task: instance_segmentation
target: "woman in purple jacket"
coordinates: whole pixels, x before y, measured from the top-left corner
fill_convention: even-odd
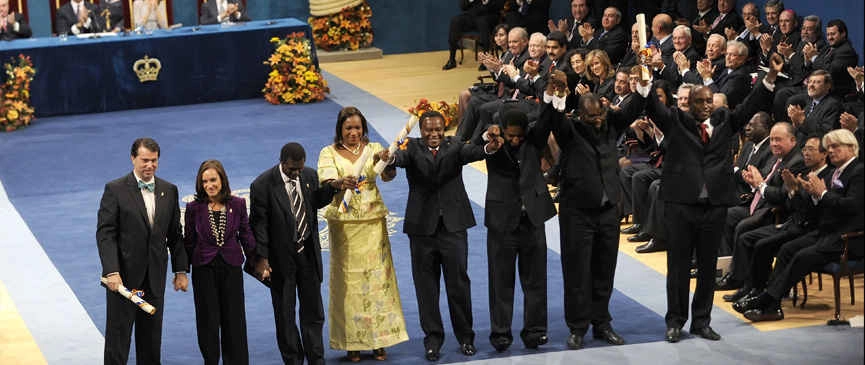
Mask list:
[[[232,196],[227,176],[222,164],[216,160],[207,160],[202,163],[198,171],[195,184],[196,189],[195,200],[187,204],[185,212],[185,247],[190,257],[199,347],[206,364],[218,364],[222,348],[223,364],[248,364],[248,351],[242,270],[245,255],[250,256],[254,254],[255,243],[249,224],[245,199]]]

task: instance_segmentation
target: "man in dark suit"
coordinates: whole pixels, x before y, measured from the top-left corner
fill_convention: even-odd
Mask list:
[[[549,130],[530,127],[525,112],[511,108],[502,116],[503,133],[505,145],[494,154],[486,157],[488,173],[485,213],[485,224],[488,228],[487,245],[491,333],[490,340],[496,350],[503,353],[512,342],[511,325],[513,310],[515,272],[518,264],[521,286],[524,292],[524,320],[520,337],[527,348],[535,348],[547,342],[546,244],[544,222],[554,216],[556,212],[540,168],[541,153],[546,146]]]
[[[698,276],[692,307],[691,333],[710,340],[720,340],[720,336],[710,326],[717,253],[727,208],[738,203],[732,172],[732,159],[729,152],[730,142],[753,114],[770,104],[775,78],[783,65],[780,56],[774,56],[770,71],[749,96],[748,100],[732,111],[724,107],[712,110],[712,90],[706,87],[692,89],[689,99],[689,112],[667,107],[659,102],[646,83],[639,84],[638,92],[647,102],[646,113],[665,134],[666,150],[663,166],[660,197],[666,204],[664,214],[668,222],[667,291],[668,311],[665,317],[667,329],[665,339],[669,342],[678,342],[681,337],[681,328],[688,319],[689,275],[692,254],[696,250]]]
[[[837,129],[823,136],[823,143],[827,148],[830,161],[836,168],[828,180],[824,180],[812,173],[805,179],[797,178],[800,188],[808,192],[813,203],[820,211],[820,221],[818,229],[785,244],[779,250],[773,276],[766,291],[757,296],[741,302],[739,310],[751,321],[781,320],[784,316],[779,300],[799,281],[814,268],[838,259],[844,248],[840,235],[844,233],[862,231],[865,220],[865,167],[857,158],[859,146],[853,133],[844,129]],[[861,237],[850,241],[848,254],[853,259],[863,258],[863,246]]]
[[[322,335],[324,316],[320,287],[323,278],[318,227],[317,210],[330,203],[336,190],[352,185],[350,181],[339,179],[320,185],[316,171],[305,166],[305,151],[298,143],[288,143],[281,148],[279,164],[265,171],[254,180],[250,187],[251,210],[250,215],[250,225],[255,237],[257,254],[256,271],[262,280],[269,279],[278,345],[284,364],[303,364],[305,357],[308,364],[324,364],[324,351]],[[295,314],[296,296],[300,303],[300,334],[297,329]]]
[[[251,21],[245,9],[243,9],[240,0],[208,0],[201,5],[201,12],[199,20],[199,25],[216,24],[226,22],[240,22]]]
[[[769,147],[768,138],[771,122],[770,116],[765,112],[758,112],[753,116],[744,129],[744,137],[746,141],[743,145],[735,163],[733,170],[734,176],[737,186],[737,192],[743,203],[750,203],[751,199],[743,198],[743,196],[752,197],[751,187],[742,178],[742,173],[750,165],[756,166],[762,171],[768,160],[771,156],[771,152]]]
[[[694,37],[694,44],[700,54],[705,51],[706,41],[707,40],[711,30],[710,26],[718,15],[718,12],[713,0],[696,0],[696,4],[697,16],[691,21],[692,28],[695,32]]]
[[[579,30],[583,23],[588,23],[595,27],[599,27],[599,22],[589,14],[590,10],[586,0],[570,0],[571,17],[567,19],[561,19],[555,24],[552,19],[548,20],[548,27],[550,32],[558,30],[566,35],[569,49],[573,49],[580,48],[582,39],[580,35]]]
[[[768,63],[767,56],[773,46],[783,56],[785,64],[783,71],[790,79],[779,79],[778,86],[773,104],[773,115],[776,120],[788,120],[787,105],[791,97],[806,91],[803,82],[810,72],[805,65],[805,58],[802,51],[807,47],[816,48],[819,53],[827,47],[821,31],[821,19],[815,15],[809,15],[803,18],[800,36],[800,40],[798,44],[783,42],[772,44],[767,37],[761,37],[760,43],[763,54],[760,62],[764,67]]]
[[[133,324],[135,328],[136,356],[138,364],[159,364],[160,356],[164,296],[168,255],[171,254],[174,289],[186,291],[188,286],[186,272],[188,268],[188,257],[182,241],[177,189],[175,185],[154,176],[160,156],[160,146],[151,138],[139,138],[134,141],[130,150],[133,172],[106,184],[99,208],[96,238],[102,269],[102,275],[107,281],[104,364],[127,364]],[[136,289],[144,291],[143,298],[157,309],[153,316],[146,313],[116,292],[121,285],[131,290]]]
[[[55,31],[58,35],[62,34],[75,35],[83,33],[97,33],[103,31],[104,23],[99,21],[98,10],[97,6],[85,0],[71,0],[71,1],[57,9],[55,20]]]
[[[622,15],[621,11],[614,7],[608,7],[604,11],[601,23],[601,28],[595,31],[594,34],[587,34],[583,38],[583,47],[590,49],[600,49],[605,51],[610,59],[612,65],[618,64],[626,53],[629,37],[628,31],[620,25]]]
[[[448,70],[456,67],[455,55],[460,46],[460,40],[465,32],[474,31],[478,31],[478,49],[486,51],[490,46],[490,39],[493,28],[498,21],[499,15],[503,5],[504,0],[459,0],[461,13],[451,18],[448,34],[449,54],[448,62],[441,69]]]
[[[444,118],[439,112],[425,112],[420,118],[420,139],[410,139],[405,150],[399,150],[391,156],[384,150],[380,158],[405,169],[409,185],[409,194],[403,230],[409,236],[412,265],[412,273],[418,302],[420,322],[425,335],[424,342],[426,359],[430,361],[437,361],[444,338],[444,332],[439,307],[440,280],[443,272],[453,328],[462,353],[468,357],[475,354],[471,304],[470,282],[467,272],[467,229],[476,224],[462,178],[462,167],[467,163],[483,159],[486,155],[496,152],[502,143],[497,127],[488,131],[493,137],[486,146],[462,143],[452,138],[444,139]]]
[[[809,73],[814,70],[823,69],[830,73],[835,83],[831,93],[843,101],[850,95],[856,92],[852,79],[848,77],[847,67],[855,67],[858,61],[858,55],[848,39],[846,23],[839,19],[835,19],[827,23],[825,34],[828,46],[821,50],[814,46],[804,46],[802,51],[804,58],[805,71]]]
[[[32,31],[28,24],[24,20],[23,15],[13,12],[9,13],[9,0],[0,0],[0,40],[12,40],[22,38],[30,38],[32,35]]]
[[[672,56],[675,50],[672,39],[672,33],[674,29],[673,19],[667,14],[658,14],[652,19],[651,30],[653,37],[651,42],[655,43],[661,55],[663,63],[668,65],[674,62]]]
[[[725,35],[726,29],[731,28],[737,33],[741,32],[744,28],[744,22],[741,16],[735,11],[736,0],[718,0],[717,3],[718,16],[714,19],[710,25],[709,34],[715,33],[718,34]]]
[[[571,349],[583,348],[583,338],[591,323],[594,337],[615,345],[621,345],[626,342],[612,329],[609,302],[612,293],[619,239],[617,205],[620,200],[620,188],[618,178],[618,154],[616,140],[642,106],[642,102],[627,103],[627,109],[608,111],[603,107],[599,96],[589,93],[579,96],[579,120],[572,121],[564,116],[565,96],[561,96],[566,89],[566,75],[556,72],[551,78],[549,86],[543,97],[541,116],[536,127],[542,128],[548,123],[561,149],[559,189],[562,269],[564,282],[565,321],[570,331],[567,346]]]
[[[814,207],[807,192],[799,188],[793,172],[781,170],[781,175],[784,182],[784,190],[787,195],[783,209],[790,212],[789,216],[781,225],[771,224],[744,233],[739,236],[731,265],[731,279],[743,281],[742,287],[736,293],[724,295],[724,301],[735,302],[761,294],[766,287],[774,258],[781,245],[816,228],[819,221],[819,210]],[[820,178],[825,179],[832,175],[832,167],[827,167],[826,160],[827,153],[821,144],[820,136],[810,136],[801,150],[805,166]]]
[[[524,27],[531,34],[538,32],[544,33],[547,29],[547,22],[549,18],[549,13],[551,4],[551,0],[510,0],[510,5],[505,7],[509,9],[504,15],[504,22],[512,28],[517,27]]]
[[[685,74],[682,81],[700,85],[708,85],[714,93],[722,93],[728,96],[728,104],[730,108],[734,108],[741,102],[751,89],[751,77],[745,63],[748,57],[748,47],[743,43],[736,41],[728,41],[725,59],[726,69],[722,70],[719,74],[715,74],[716,70],[709,60],[703,60],[697,63],[697,72],[690,71]]]
[[[793,97],[788,101],[787,114],[791,122],[796,128],[800,141],[810,135],[822,135],[833,129],[838,128],[839,118],[843,110],[842,103],[830,92],[834,87],[835,81],[827,70],[819,69],[811,73],[807,83],[807,95],[801,94]]]

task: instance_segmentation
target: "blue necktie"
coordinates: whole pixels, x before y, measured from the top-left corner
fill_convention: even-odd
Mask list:
[[[143,183],[145,182],[139,180],[138,183],[139,190],[140,189],[146,189],[150,192],[154,192],[155,187],[155,183],[154,182],[148,183]]]

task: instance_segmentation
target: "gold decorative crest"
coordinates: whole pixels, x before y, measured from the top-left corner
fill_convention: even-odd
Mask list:
[[[134,62],[133,66],[133,70],[137,75],[141,83],[149,81],[157,81],[158,75],[161,69],[161,63],[158,59],[154,58],[149,58],[149,56],[145,54],[144,58],[138,60]]]

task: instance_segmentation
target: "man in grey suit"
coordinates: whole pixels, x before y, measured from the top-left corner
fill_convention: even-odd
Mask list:
[[[188,286],[187,274],[188,260],[182,240],[177,186],[154,176],[160,155],[159,145],[151,138],[138,138],[134,142],[130,150],[133,172],[106,184],[99,208],[96,238],[102,266],[102,275],[106,280],[106,301],[107,307],[104,359],[104,364],[126,364],[134,324],[136,343],[136,356],[138,364],[159,364],[160,356],[164,293],[168,257],[170,252],[174,277],[174,289],[186,291]],[[121,285],[131,290],[138,289],[144,291],[143,298],[157,309],[153,316],[146,313],[116,292]]]
[[[424,342],[426,359],[437,362],[444,335],[439,306],[440,279],[443,272],[452,324],[463,355],[471,356],[476,353],[472,323],[470,281],[467,272],[467,229],[476,224],[462,178],[462,167],[467,163],[483,159],[486,155],[496,152],[501,145],[502,141],[497,127],[490,127],[491,141],[484,146],[461,143],[453,138],[444,138],[444,118],[439,112],[425,112],[420,118],[420,128],[421,138],[410,138],[405,150],[398,150],[391,156],[385,149],[378,157],[405,169],[409,185],[409,194],[403,230],[409,236],[413,277],[418,303],[421,326],[425,334]]]

